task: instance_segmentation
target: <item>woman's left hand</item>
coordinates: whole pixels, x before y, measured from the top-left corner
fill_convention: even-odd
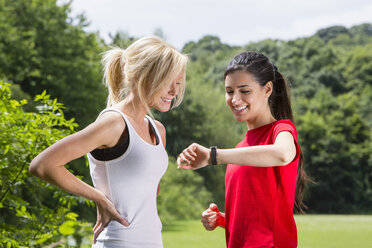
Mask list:
[[[210,164],[210,150],[207,148],[196,143],[194,143],[187,148],[178,156],[177,161],[178,167],[176,168],[189,169],[195,170],[201,168],[202,168]]]
[[[104,194],[97,190],[97,192],[101,194],[102,196],[101,200],[96,202],[97,208],[97,220],[95,225],[93,229],[94,234],[93,237],[93,243],[95,244],[97,239],[99,235],[104,229],[111,221],[116,221],[126,227],[128,227],[129,223],[122,217],[116,209],[114,205]]]

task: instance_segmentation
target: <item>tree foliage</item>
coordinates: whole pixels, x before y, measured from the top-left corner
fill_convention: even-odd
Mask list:
[[[22,109],[27,103],[26,99],[19,101],[12,99],[9,85],[0,81],[0,204],[0,230],[2,238],[0,242],[2,247],[32,246],[36,247],[57,241],[68,235],[74,234],[78,227],[77,214],[69,210],[72,206],[84,200],[71,195],[29,174],[28,169],[31,160],[44,149],[60,139],[74,131],[77,126],[73,119],[65,120],[63,112],[63,105],[52,99],[44,92],[35,98],[39,113],[26,112]]]
[[[65,114],[70,118],[75,117],[78,123],[84,126],[93,121],[94,117],[105,104],[105,92],[104,87],[101,83],[101,72],[99,55],[103,48],[102,42],[96,34],[84,32],[84,27],[88,25],[83,15],[74,18],[70,17],[70,3],[58,5],[56,0],[33,0],[29,1],[19,0],[10,1],[0,0],[0,77],[20,86],[22,90],[30,96],[38,95],[45,89],[53,97],[66,104]]]
[[[194,219],[199,218],[201,212],[204,211],[206,205],[212,200],[211,193],[204,187],[204,179],[195,172],[178,170],[177,165],[174,158],[170,157],[169,165],[167,171],[161,180],[159,193],[157,201],[158,203],[158,211],[163,223],[168,223],[173,220],[188,219]]]

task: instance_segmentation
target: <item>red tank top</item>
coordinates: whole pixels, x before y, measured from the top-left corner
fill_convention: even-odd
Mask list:
[[[226,195],[225,209],[226,215],[226,240],[228,248],[267,248],[265,247],[288,248],[297,247],[297,233],[296,226],[293,215],[297,173],[300,150],[298,143],[297,131],[293,123],[289,120],[280,120],[251,130],[248,130],[245,137],[236,147],[244,147],[273,144],[278,134],[283,131],[288,131],[293,135],[297,149],[297,153],[295,159],[290,163],[285,166],[271,167],[256,167],[228,164],[225,177]]]

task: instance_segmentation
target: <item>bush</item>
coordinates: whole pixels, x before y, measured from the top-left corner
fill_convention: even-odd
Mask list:
[[[174,158],[170,157],[168,168],[160,183],[160,189],[157,201],[158,201],[158,207],[159,215],[163,223],[166,224],[173,220],[183,220],[200,218],[201,213],[208,207],[212,197],[210,192],[208,192],[204,185],[202,176],[193,171],[179,170]]]
[[[40,247],[60,240],[72,235],[80,224],[76,219],[77,215],[70,210],[71,206],[83,201],[90,203],[78,197],[69,194],[29,174],[28,169],[31,160],[44,149],[75,130],[77,126],[73,119],[66,120],[62,111],[63,105],[52,99],[44,92],[35,98],[39,113],[25,112],[24,108],[28,100],[15,100],[11,98],[10,85],[0,81],[0,203],[0,228],[1,238],[0,243],[1,247],[14,247],[25,246]]]

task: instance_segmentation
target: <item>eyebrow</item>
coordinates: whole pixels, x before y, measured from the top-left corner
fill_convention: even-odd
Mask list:
[[[250,87],[249,85],[240,85],[238,86],[237,87],[237,88]],[[231,88],[233,87],[227,86],[224,88]]]

